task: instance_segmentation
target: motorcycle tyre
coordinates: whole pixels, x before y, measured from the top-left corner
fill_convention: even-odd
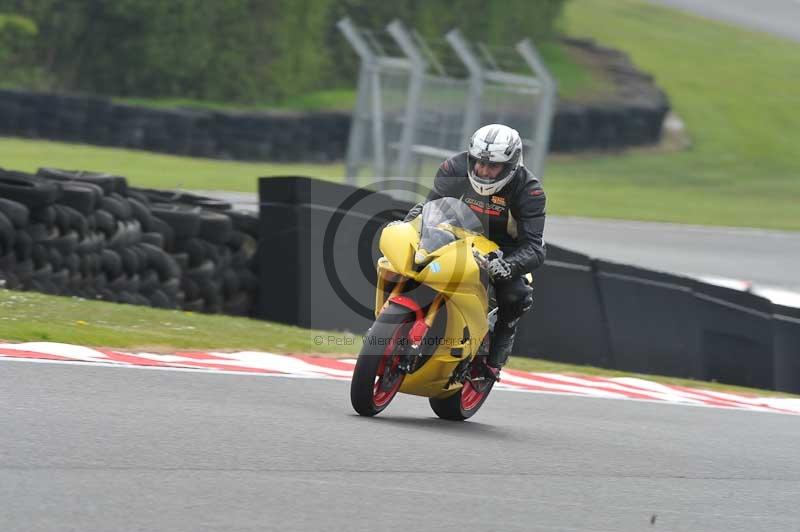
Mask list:
[[[490,394],[494,384],[492,383],[489,388],[478,401],[476,404],[472,405],[468,408],[464,408],[462,401],[462,393],[465,392],[466,386],[472,386],[467,383],[455,393],[443,399],[435,398],[429,398],[429,403],[432,409],[437,416],[442,419],[456,421],[463,421],[468,419],[474,415],[479,410]]]
[[[385,409],[393,399],[405,376],[401,375],[399,383],[393,386],[394,390],[388,400],[378,405],[375,401],[375,381],[382,360],[391,355],[385,351],[379,355],[375,352],[377,345],[379,349],[388,344],[387,339],[395,338],[402,327],[409,327],[414,320],[414,316],[405,308],[391,303],[380,315],[368,332],[354,369],[350,391],[351,403],[355,411],[360,415],[370,417],[376,415]]]

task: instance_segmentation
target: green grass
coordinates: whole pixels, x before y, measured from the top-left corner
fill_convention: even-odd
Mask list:
[[[30,292],[19,292],[0,289],[0,338],[9,341],[46,341],[121,348],[174,349],[190,349],[259,350],[284,353],[297,352],[341,353],[344,348],[334,345],[316,345],[313,338],[322,332],[251,319],[167,310],[66,297],[52,296]]]
[[[564,28],[572,35],[593,37],[599,42],[628,52],[637,66],[655,75],[658,84],[665,89],[675,110],[685,122],[692,140],[692,149],[677,153],[645,153],[560,159],[550,162],[546,178],[551,212],[561,214],[800,230],[800,210],[796,202],[800,194],[800,158],[795,154],[800,143],[800,93],[797,76],[800,71],[800,44],[714,22],[634,0],[583,0],[567,4]]]
[[[33,172],[40,167],[53,167],[106,172],[126,176],[131,184],[143,187],[193,189],[221,189],[233,191],[253,192],[257,190],[257,176],[300,175],[340,180],[344,173],[344,163],[330,164],[300,164],[256,163],[184,157],[113,148],[102,148],[93,146],[43,141],[35,141],[0,137],[0,168]]]
[[[0,289],[0,341],[20,342],[43,341],[66,343],[86,346],[167,352],[180,349],[255,350],[279,353],[312,353],[356,356],[361,344],[361,337],[346,333],[310,330],[252,319],[164,310],[144,307]],[[623,372],[517,357],[513,357],[507,367],[526,371],[609,376],[636,376],[660,382],[710,389],[737,391],[762,395],[787,395],[773,392],[712,383],[656,376],[635,375]],[[315,342],[315,336],[338,338],[338,346],[336,341]]]
[[[547,42],[536,47],[553,77],[557,80],[559,98],[575,101],[592,101],[614,92],[614,86],[609,76],[586,64],[586,60],[578,55],[571,49],[559,42]]]

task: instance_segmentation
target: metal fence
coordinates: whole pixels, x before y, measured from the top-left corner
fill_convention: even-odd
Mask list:
[[[356,185],[359,176],[366,175],[379,181],[389,178],[412,178],[417,183],[430,185],[435,168],[445,158],[464,150],[469,137],[481,124],[504,123],[520,131],[525,148],[525,163],[539,178],[543,174],[555,101],[556,84],[530,40],[522,40],[513,48],[490,48],[482,43],[468,41],[456,28],[439,40],[425,40],[395,20],[379,33],[357,27],[346,17],[338,22],[338,27],[361,59],[357,103],[353,115],[346,162],[348,182]]]

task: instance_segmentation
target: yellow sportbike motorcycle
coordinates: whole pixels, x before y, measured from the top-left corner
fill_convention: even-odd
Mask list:
[[[490,254],[502,255],[497,245],[484,236],[480,220],[464,202],[455,198],[442,198],[425,204],[421,215],[409,222],[394,222],[385,227],[380,236],[379,247],[383,255],[377,262],[376,320],[367,333],[356,363],[351,384],[351,403],[356,412],[365,416],[374,416],[386,408],[398,392],[427,397],[434,412],[442,419],[464,420],[475,414],[486,400],[497,378],[496,372],[486,364],[491,330],[496,319],[496,307],[490,311],[491,283],[485,270]]]

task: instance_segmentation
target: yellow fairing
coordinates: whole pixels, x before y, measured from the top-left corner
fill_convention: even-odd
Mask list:
[[[387,282],[395,282],[404,277],[412,279],[433,289],[445,297],[447,320],[444,338],[437,347],[432,357],[417,371],[406,376],[400,391],[406,393],[431,397],[446,396],[458,390],[462,386],[458,383],[445,391],[444,386],[463,357],[473,357],[488,329],[486,317],[488,308],[487,292],[480,278],[480,270],[473,256],[473,249],[485,254],[498,249],[497,245],[480,235],[468,235],[429,254],[429,262],[420,272],[414,271],[414,255],[419,245],[419,232],[410,222],[386,227],[381,236],[379,246],[384,256],[378,262],[378,283],[376,295],[376,316],[385,304]],[[469,332],[469,339],[463,343],[465,326]]]
[[[387,226],[382,232],[379,243],[379,248],[383,254],[397,272],[402,273],[410,271],[413,266],[413,259],[419,243],[419,233],[412,223],[401,223]]]

